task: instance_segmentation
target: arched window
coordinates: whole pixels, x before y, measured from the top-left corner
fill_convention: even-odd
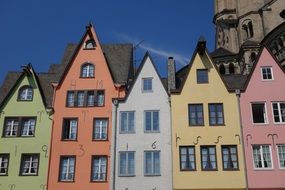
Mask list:
[[[248,24],[248,35],[249,33],[248,38],[254,37],[253,36],[254,34],[253,30],[253,26],[251,21],[249,21]]]
[[[80,76],[84,78],[94,77],[95,66],[92,64],[90,63],[86,63],[82,65],[81,68],[81,74]]]
[[[249,19],[247,19],[243,21],[242,24],[242,36],[244,40],[249,39],[247,38],[252,38],[254,35],[253,25],[251,20]]]
[[[85,49],[91,49],[95,48],[96,44],[94,40],[95,39],[91,39],[87,41],[86,41],[85,45]]]
[[[33,88],[30,86],[24,85],[26,86],[23,86],[19,89],[18,100],[23,101],[31,101],[33,98]]]
[[[219,70],[220,74],[225,74],[225,68],[223,64],[222,63],[219,67]]]
[[[235,72],[235,68],[233,63],[230,63],[229,66],[229,72],[230,74],[234,74]]]

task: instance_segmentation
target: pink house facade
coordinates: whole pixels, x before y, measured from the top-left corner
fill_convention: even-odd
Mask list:
[[[251,189],[285,189],[285,90],[284,86],[285,76],[284,72],[279,64],[275,60],[265,47],[263,48],[255,64],[242,92],[240,98],[240,103],[243,134],[245,155],[246,159],[247,178],[248,188]]]

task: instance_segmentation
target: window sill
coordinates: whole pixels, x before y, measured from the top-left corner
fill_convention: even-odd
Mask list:
[[[108,139],[92,139],[93,142],[104,142],[108,141]]]
[[[83,50],[95,50],[97,48],[93,47],[95,48],[83,48]]]
[[[203,124],[201,125],[190,125],[187,127],[205,127],[205,125]]]
[[[2,176],[8,176],[8,174],[0,174],[0,178]]]
[[[198,170],[194,169],[183,169],[185,170],[180,169],[181,172],[196,172]]]
[[[19,176],[25,177],[26,176],[38,176],[37,172],[36,174],[20,174]]]
[[[77,139],[61,139],[62,142],[77,142]]]
[[[160,174],[144,174],[144,177],[156,177],[157,176],[158,177],[162,175]]]
[[[120,131],[119,134],[135,134],[137,132],[133,131],[135,132],[124,132]]]
[[[136,177],[136,175],[134,174],[132,175],[118,175],[118,177]]]
[[[142,90],[142,93],[153,93],[153,90]]]
[[[144,131],[145,134],[160,133],[160,131]]]
[[[274,168],[254,168],[254,171],[274,171]]]
[[[72,180],[60,180],[57,182],[68,183],[74,183],[76,181]]]
[[[107,183],[107,180],[92,180],[89,182],[94,183]]]
[[[83,79],[94,79],[95,77],[96,76],[89,77],[85,77],[81,76],[78,78]]]

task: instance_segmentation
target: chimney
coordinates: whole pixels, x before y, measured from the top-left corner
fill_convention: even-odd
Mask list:
[[[176,84],[175,77],[176,67],[173,57],[169,57],[168,60],[167,64],[168,78],[167,76],[168,84],[168,92],[170,95],[170,91],[176,89]]]

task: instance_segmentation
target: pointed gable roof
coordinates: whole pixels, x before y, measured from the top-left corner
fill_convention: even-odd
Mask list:
[[[176,94],[180,94],[182,91],[185,83],[187,79],[191,69],[194,61],[197,54],[206,54],[206,55],[208,58],[213,67],[214,68],[228,91],[232,91],[236,89],[231,89],[227,86],[225,81],[224,79],[218,71],[218,69],[216,65],[212,59],[210,55],[206,46],[206,42],[203,37],[202,39],[201,36],[198,41],[195,49],[193,53],[190,61],[189,64],[180,69],[176,74],[176,82],[177,88],[173,90],[171,90],[171,93]]]
[[[52,107],[53,89],[50,83],[53,81],[56,76],[55,74],[47,73],[41,73],[37,75],[33,68],[31,64],[28,64],[23,70],[22,72],[8,72],[8,73],[0,89],[0,95],[1,93],[0,100],[0,109],[3,106],[10,96],[15,89],[26,75],[32,75],[39,88],[40,93],[45,107]]]
[[[133,48],[132,44],[112,44],[108,45],[101,45],[101,48],[104,55],[111,75],[114,83],[127,83],[129,78],[133,78],[133,62],[132,64],[133,56]],[[93,40],[94,38],[93,32],[94,34],[95,32],[93,27],[90,23],[90,25],[86,27],[86,30],[80,41],[77,45],[71,44],[67,47],[61,64],[63,65],[64,69],[61,76],[59,80],[59,86],[62,84],[63,80],[67,74],[83,43],[88,34]],[[52,71],[55,68],[51,68]]]
[[[131,85],[129,91],[128,90],[127,94],[124,99],[121,99],[121,101],[125,101],[127,100],[129,95],[132,91],[135,84],[136,84],[137,80],[138,79],[141,72],[146,62],[147,58],[151,59],[150,60],[150,62],[153,67],[155,71],[155,72],[160,80],[162,85],[168,95],[168,93],[167,88],[157,69],[149,52],[147,51],[144,56],[141,62],[139,67],[138,68],[136,73],[135,74],[134,80]]]
[[[284,74],[285,72],[285,71],[283,67],[281,65],[276,58],[266,46],[262,46],[261,50],[260,50],[258,55],[257,58],[253,64],[253,68],[252,66],[251,70],[243,87],[241,90],[244,91],[246,90],[250,81],[255,70],[257,65],[259,62],[261,56],[264,51],[268,52],[269,53],[271,57],[279,67],[282,71]]]

